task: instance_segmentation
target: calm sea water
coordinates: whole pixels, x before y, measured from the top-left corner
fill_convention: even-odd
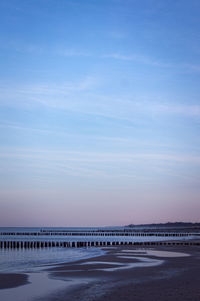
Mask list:
[[[29,284],[18,287],[0,290],[0,300],[31,301],[35,301],[44,296],[46,301],[50,295],[59,293],[60,291],[77,285],[78,284],[86,284],[93,279],[66,279],[56,279],[49,277],[48,273],[44,271],[48,265],[52,266],[59,263],[76,261],[82,259],[99,256],[105,253],[101,248],[96,248],[92,247],[88,248],[61,248],[55,247],[53,248],[29,249],[0,249],[0,273],[9,273],[18,272],[26,273],[29,278]],[[159,237],[149,236],[145,237],[109,236],[68,236],[52,235],[48,236],[44,234],[40,236],[26,235],[0,235],[0,239],[5,240],[40,240],[79,241],[98,241],[102,240],[115,241],[124,241],[128,240],[141,241],[152,241],[174,239],[191,239],[192,237]],[[96,230],[99,228],[0,228],[0,232],[37,232],[41,230],[77,230],[81,231]],[[121,227],[113,227],[111,228],[103,228],[115,230],[124,229]],[[138,264],[143,267],[146,263],[138,263]],[[137,230],[142,230],[145,228],[141,228]]]
[[[0,273],[17,272],[30,272],[35,271],[39,268],[43,268],[47,265],[53,265],[58,263],[69,262],[75,261],[81,259],[98,256],[104,253],[101,249],[97,248],[88,248],[90,249],[82,248],[77,249],[73,248],[45,248],[43,249],[0,249]]]
[[[30,272],[46,265],[53,265],[59,263],[74,261],[81,259],[98,256],[104,252],[99,248],[59,248],[55,248],[31,249],[0,249],[0,272],[6,273],[7,272]],[[5,235],[6,236],[0,235],[0,239],[7,240],[48,240],[71,241],[102,241],[100,240],[116,241],[114,240],[121,241],[131,240],[138,241],[152,241],[174,239],[190,239],[187,237],[179,237],[181,238],[173,237],[156,237],[152,236],[142,237],[137,237],[132,238],[124,236],[110,236],[106,237],[98,236],[62,236],[58,235],[46,236],[44,232],[44,235],[40,236],[29,236],[19,235],[15,236]],[[56,231],[65,230],[77,230],[81,231],[94,230],[101,229],[99,228],[24,228],[26,227],[20,228],[11,227],[7,228],[0,228],[0,232],[38,232],[41,230],[52,230]],[[121,227],[103,228],[105,229],[110,229],[114,230],[125,229]],[[192,236],[189,238],[193,238]]]
[[[30,272],[35,271],[38,269],[45,268],[46,265],[52,265],[65,262],[70,262],[86,258],[94,257],[100,255],[104,253],[101,249],[97,248],[88,248],[90,249],[82,248],[57,248],[53,248],[33,249],[0,249],[0,273],[23,272]],[[90,230],[95,228],[43,228],[11,227],[0,227],[0,232],[36,232],[42,230],[49,230],[47,229],[56,230],[75,230],[79,229],[83,231],[84,230]],[[26,237],[15,236],[16,239],[27,239],[25,238],[32,239],[30,236]],[[13,239],[14,237],[11,238],[10,236],[6,237],[2,236],[3,239]],[[45,237],[39,237],[43,239]],[[54,238],[58,240],[58,237]],[[62,238],[66,240],[63,236]]]
[[[106,228],[100,227],[0,227],[0,232],[15,232],[13,231],[22,232],[34,232],[42,230],[52,230],[56,231],[69,230],[74,231],[72,230],[80,231],[78,230],[82,231],[104,229],[115,230],[124,229],[124,227],[120,227],[116,226],[117,227],[104,227]]]

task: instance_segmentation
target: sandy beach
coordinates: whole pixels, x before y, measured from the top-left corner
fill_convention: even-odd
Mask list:
[[[147,247],[143,248],[139,247],[121,246],[122,247],[106,248],[106,255],[78,261],[72,263],[60,264],[47,269],[50,279],[61,280],[66,281],[66,288],[37,299],[43,301],[65,301],[69,300],[80,301],[93,301],[91,300],[105,301],[109,300],[114,301],[122,300],[129,301],[141,301],[145,300],[152,301],[166,301],[170,300],[183,301],[187,300],[196,301],[200,301],[200,288],[199,284],[200,274],[200,250],[198,246],[173,246]],[[26,275],[22,274],[1,274],[0,277],[1,288],[7,288],[26,284],[28,280]]]
[[[81,287],[71,292],[63,292],[58,296],[53,297],[48,300],[77,300],[88,301],[97,300],[101,301],[114,300],[112,301],[125,300],[130,301],[134,300],[141,301],[146,300],[153,301],[158,300],[162,301],[171,300],[184,301],[182,300],[200,301],[200,288],[199,284],[200,274],[200,252],[199,247],[172,247],[142,248],[121,247],[109,250],[107,255],[96,258],[90,260],[77,262],[73,265],[61,265],[51,270],[53,277],[80,278],[88,279],[88,284]],[[144,254],[149,250],[160,251],[153,254]],[[166,252],[176,252],[173,257],[169,257],[174,255]],[[148,258],[148,261],[142,261],[142,258]],[[121,262],[121,266],[112,265]],[[139,266],[139,263],[146,264],[146,266]],[[120,254],[127,254],[125,256]],[[135,264],[135,266],[130,265]]]
[[[94,300],[103,301],[111,300],[116,301],[120,300],[133,301],[131,300],[141,301],[145,300],[152,301],[162,301],[173,300],[182,301],[187,300],[196,301],[200,301],[200,288],[199,284],[200,274],[200,250],[198,246],[173,246],[147,247],[143,248],[139,247],[121,246],[122,247],[105,248],[107,253],[105,255],[64,264],[59,264],[53,267],[48,268],[47,271],[50,279],[65,281],[67,287],[37,299],[43,301],[65,301],[69,300],[80,301],[90,301]],[[28,284],[28,276],[24,274],[0,274],[0,288],[10,288]]]
[[[28,282],[28,276],[25,274],[6,274],[8,273],[2,274],[0,272],[0,289],[12,288],[27,284]]]

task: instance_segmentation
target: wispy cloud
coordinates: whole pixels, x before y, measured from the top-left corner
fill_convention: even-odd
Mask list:
[[[91,53],[91,52],[75,49],[66,49],[64,48],[59,50],[60,49],[55,50],[55,52],[59,55],[65,56],[68,57],[89,57],[94,56]]]
[[[171,154],[157,153],[131,153],[125,152],[115,153],[111,152],[71,151],[40,149],[30,149],[22,148],[10,149],[0,148],[0,161],[2,166],[7,173],[11,172],[12,174],[21,170],[26,173],[33,173],[42,176],[48,175],[48,177],[57,177],[59,175],[95,179],[109,179],[112,181],[116,181],[126,179],[135,179],[136,181],[145,180],[150,181],[160,176],[166,178],[166,176],[174,177],[182,179],[187,179],[191,182],[197,182],[198,177],[195,177],[195,172],[187,170],[192,166],[197,170],[200,164],[200,156],[196,155],[184,155],[180,153]]]
[[[0,83],[0,90],[1,94],[0,99],[0,104],[9,104],[18,105],[21,103],[25,104],[36,103],[42,103],[49,106],[62,107],[65,102],[66,105],[69,101],[66,97],[72,96],[74,92],[77,94],[81,92],[89,92],[97,85],[97,81],[94,77],[88,76],[78,81],[69,82],[65,82],[61,84],[50,84],[46,83],[42,84],[20,85],[5,83]]]
[[[129,61],[132,61],[137,62],[153,66],[160,67],[172,67],[173,65],[168,63],[164,63],[160,61],[144,55],[138,54],[129,54],[129,55],[116,52],[117,53],[106,54],[101,57],[114,59],[118,60]]]
[[[157,112],[159,112],[169,114],[174,114],[186,116],[196,117],[200,117],[200,105],[176,105],[172,104],[170,105],[164,104],[166,105],[157,104],[156,107]]]
[[[80,48],[72,47],[66,47],[63,45],[51,45],[47,47],[43,44],[25,43],[19,40],[5,40],[1,40],[0,47],[2,49],[11,49],[21,53],[27,53],[31,55],[40,55],[57,56],[69,58],[80,58],[84,59],[88,58],[92,58],[96,60],[104,59],[109,60],[127,61],[135,63],[139,63],[145,65],[160,68],[169,69],[173,69],[181,73],[196,73],[200,72],[200,64],[187,61],[173,62],[167,61],[151,56],[144,52],[143,53],[139,53],[129,52],[131,53],[120,52],[117,48],[115,51],[108,53],[103,53],[96,51],[94,52],[89,49]],[[105,34],[109,35],[112,39],[123,39],[127,36],[125,33],[118,31],[111,31]]]
[[[112,31],[108,31],[107,34],[109,38],[116,40],[122,40],[128,37],[128,33],[123,31],[117,30],[110,30]]]
[[[138,145],[146,145],[151,146],[151,144],[147,141],[143,141],[136,139],[130,138],[126,138],[122,136],[107,136],[97,135],[86,133],[82,133],[72,132],[64,128],[53,126],[53,128],[49,127],[48,128],[40,127],[32,127],[23,125],[19,123],[1,122],[0,124],[0,128],[6,130],[10,129],[14,131],[25,131],[28,133],[34,133],[34,132],[38,134],[53,135],[53,137],[60,137],[79,139],[91,139],[94,141],[98,141],[105,142],[110,144],[127,145],[133,145],[131,146]],[[152,146],[155,145],[156,144],[152,144]],[[163,146],[162,144],[159,146]]]
[[[59,110],[67,110],[83,114],[87,114],[123,120],[128,120],[132,122],[139,120],[142,115],[150,118],[155,115],[157,116],[168,115],[178,115],[188,117],[200,117],[200,106],[197,104],[177,104],[171,100],[168,102],[154,101],[145,96],[142,100],[134,97],[124,95],[120,96],[113,94],[107,95],[99,90],[101,83],[101,79],[90,76],[76,82],[69,82],[61,84],[57,84],[21,85],[12,85],[0,83],[0,105],[25,106],[29,106],[40,105]]]
[[[192,72],[200,72],[200,66],[199,64],[189,63],[184,63],[177,65],[177,66],[184,70]]]
[[[164,162],[170,162],[194,164],[200,164],[200,155],[195,155],[179,153],[161,153],[143,152],[143,153],[135,151],[136,152],[109,152],[87,151],[74,151],[56,150],[33,148],[14,148],[16,149],[1,147],[0,150],[0,158],[29,158],[36,159],[40,158],[44,160],[60,162],[66,162],[70,161],[72,162],[93,163],[107,163],[111,162],[116,163],[128,163],[141,161],[145,160],[151,162],[161,161]]]
[[[114,52],[109,54],[105,54],[100,57],[104,58],[125,61],[140,63],[154,67],[169,69],[169,68],[179,72],[182,73],[187,72],[185,73],[192,72],[200,72],[200,65],[182,61],[184,62],[174,63],[169,61],[165,62],[149,56],[145,54],[138,54],[136,53],[126,54],[118,52]]]

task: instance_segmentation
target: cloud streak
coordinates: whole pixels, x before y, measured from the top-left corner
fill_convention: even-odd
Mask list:
[[[11,86],[1,84],[0,89],[1,94],[0,99],[1,106],[11,105],[16,107],[21,106],[32,106],[37,105],[59,110],[67,110],[79,113],[119,119],[133,121],[139,119],[141,115],[152,117],[153,115],[162,116],[163,114],[168,115],[178,115],[188,117],[200,117],[200,105],[196,104],[177,104],[171,101],[162,103],[150,100],[146,96],[143,100],[127,96],[120,96],[113,94],[109,95],[105,95],[100,92],[96,92],[95,88],[99,86],[99,81],[95,78],[90,76],[78,82],[70,82],[54,85],[45,84],[35,85]]]
[[[100,163],[117,162],[128,163],[141,161],[146,160],[150,162],[156,161],[169,162],[185,163],[192,164],[200,164],[200,155],[189,155],[180,153],[170,154],[166,153],[134,152],[129,153],[125,152],[119,152],[121,153],[113,152],[105,152],[73,151],[55,150],[30,148],[17,148],[13,150],[9,149],[1,148],[0,158],[29,158],[36,159],[40,158],[41,160],[45,159],[51,161],[69,161],[91,163]]]
[[[132,61],[140,63],[157,67],[165,68],[172,67],[172,64],[166,63],[164,63],[152,58],[145,55],[138,54],[134,54],[126,55],[128,54],[123,54],[116,52],[117,53],[113,53],[102,56],[104,58],[126,61]]]
[[[183,180],[195,184],[199,181],[199,177],[196,172],[200,165],[200,156],[177,153],[172,154],[164,153],[148,152],[144,153],[138,152],[122,152],[116,153],[112,152],[72,151],[55,150],[32,148],[21,148],[9,149],[1,148],[0,153],[0,160],[2,168],[6,170],[6,174],[16,175],[19,180],[23,177],[31,178],[35,181],[41,180],[41,177],[45,179],[48,174],[48,181],[51,181],[52,176],[57,181],[62,176],[62,182],[69,177],[88,179],[90,181],[96,181],[97,179],[103,182],[107,179],[112,183],[120,182],[120,187],[130,185],[130,181],[134,179],[135,183],[139,183],[142,181],[144,186],[146,181],[149,183],[151,182],[160,181],[172,178]]]

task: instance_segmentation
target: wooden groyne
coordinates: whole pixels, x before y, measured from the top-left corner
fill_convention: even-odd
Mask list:
[[[198,233],[194,232],[195,233],[189,232],[158,232],[160,231],[152,232],[141,232],[131,231],[133,232],[127,231],[128,232],[123,231],[119,232],[120,231],[89,231],[85,232],[81,231],[67,231],[63,232],[59,231],[53,232],[55,231],[40,231],[38,232],[0,232],[0,237],[3,236],[156,236],[169,237],[169,236],[173,237],[194,236],[200,236],[200,235],[199,231]]]
[[[29,240],[29,241],[6,240],[5,240],[1,240],[0,243],[0,249],[29,249],[50,248],[54,247],[77,248],[84,248],[93,247],[116,246],[125,245],[142,246],[200,246],[200,241],[158,241],[150,242],[146,241],[142,242],[126,241],[33,241]]]
[[[73,247],[77,248],[82,247],[107,246],[124,245],[139,245],[143,246],[148,245],[199,245],[200,239],[199,241],[200,232],[181,232],[177,231],[175,232],[167,231],[165,232],[154,230],[148,232],[138,231],[114,230],[104,230],[100,229],[96,230],[63,230],[47,229],[49,230],[38,229],[40,230],[32,232],[30,231],[15,231],[0,232],[0,249],[27,249],[31,248],[36,249],[41,248],[64,247],[68,248]]]

